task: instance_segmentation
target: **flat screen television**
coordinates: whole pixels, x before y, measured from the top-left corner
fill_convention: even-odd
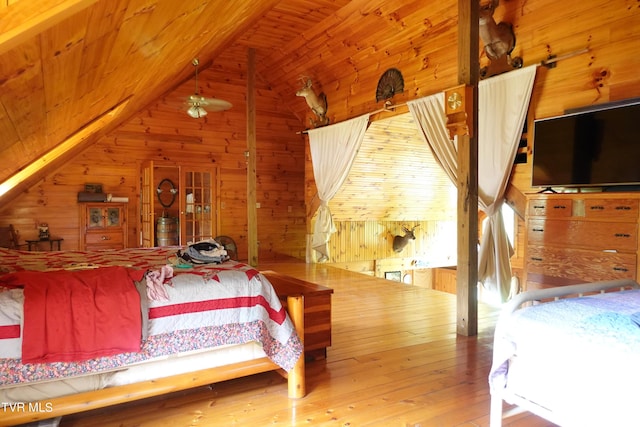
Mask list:
[[[560,187],[595,187],[640,186],[640,98],[622,103],[608,104],[589,109],[572,111],[564,115],[535,121],[534,126],[532,186],[549,188]]]

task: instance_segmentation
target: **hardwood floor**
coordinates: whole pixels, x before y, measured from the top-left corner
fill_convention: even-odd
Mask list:
[[[474,337],[456,336],[455,295],[396,283],[326,266],[300,263],[260,264],[260,269],[269,269],[333,288],[333,341],[325,360],[307,363],[307,396],[298,400],[287,399],[287,382],[276,373],[266,373],[143,401],[66,417],[60,427],[109,426],[131,427],[136,426],[265,426],[269,425],[434,427],[473,426],[488,426],[489,408],[488,372],[491,364],[493,329],[498,313],[496,309],[483,305],[479,306],[479,334]],[[522,414],[506,421],[504,426],[535,427],[554,425],[532,415]]]

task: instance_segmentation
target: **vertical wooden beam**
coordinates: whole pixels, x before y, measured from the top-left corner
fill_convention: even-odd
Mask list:
[[[477,249],[478,239],[478,143],[477,136],[478,112],[479,46],[479,0],[458,0],[458,81],[467,87],[465,98],[468,125],[471,131],[458,136],[458,173],[457,246],[458,250],[457,279],[457,334],[469,336],[477,335],[477,293],[478,259]]]
[[[247,206],[248,236],[248,263],[256,268],[258,264],[257,212],[256,179],[257,160],[256,149],[256,115],[255,74],[256,70],[255,61],[255,50],[249,47],[247,62],[247,149],[246,153],[247,163]]]

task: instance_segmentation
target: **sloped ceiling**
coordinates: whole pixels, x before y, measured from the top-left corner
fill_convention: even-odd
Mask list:
[[[428,86],[431,91],[442,90],[456,80],[456,48],[450,45],[457,23],[456,1],[433,2],[394,0],[40,0],[3,0],[0,9],[0,159],[0,202],[11,200],[146,106],[179,87],[194,75],[193,58],[199,58],[202,71],[215,64],[216,58],[228,49],[251,48],[255,51],[257,76],[284,99],[291,99],[300,85],[300,77],[310,77],[315,82],[330,82],[327,89],[342,93],[340,98],[332,100],[346,116],[353,116],[379,108],[370,93],[361,89],[361,75],[378,76],[401,60],[413,77],[405,83],[405,97],[414,98]],[[289,106],[303,124],[309,109],[302,99]],[[347,117],[330,117],[334,122]]]
[[[205,68],[211,65],[217,55],[235,42],[257,49],[258,75],[268,80],[271,69],[282,70],[288,59],[282,48],[294,44],[308,44],[301,34],[350,3],[365,3],[345,0],[179,0],[42,0],[35,2],[24,0],[4,0],[0,7],[0,153],[0,158],[11,161],[0,162],[0,196],[8,191],[21,191],[43,176],[47,169],[60,166],[71,153],[77,152],[103,134],[113,129],[137,111],[193,76],[192,58],[198,57]]]

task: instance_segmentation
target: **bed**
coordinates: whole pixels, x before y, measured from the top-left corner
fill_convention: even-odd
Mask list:
[[[489,376],[491,396],[490,427],[501,427],[502,420],[522,411],[529,411],[559,426],[619,426],[638,425],[636,384],[640,384],[640,290],[634,280],[615,280],[525,292],[516,296],[504,306],[495,329],[493,361]],[[503,401],[514,407],[503,411]]]
[[[176,259],[177,247],[87,251],[34,252],[0,249],[0,425],[11,425],[51,418],[272,370],[276,370],[287,378],[289,398],[299,398],[305,395],[303,344],[303,301],[300,295],[289,295],[286,311],[268,278],[252,267],[231,260],[223,263],[188,266]]]

